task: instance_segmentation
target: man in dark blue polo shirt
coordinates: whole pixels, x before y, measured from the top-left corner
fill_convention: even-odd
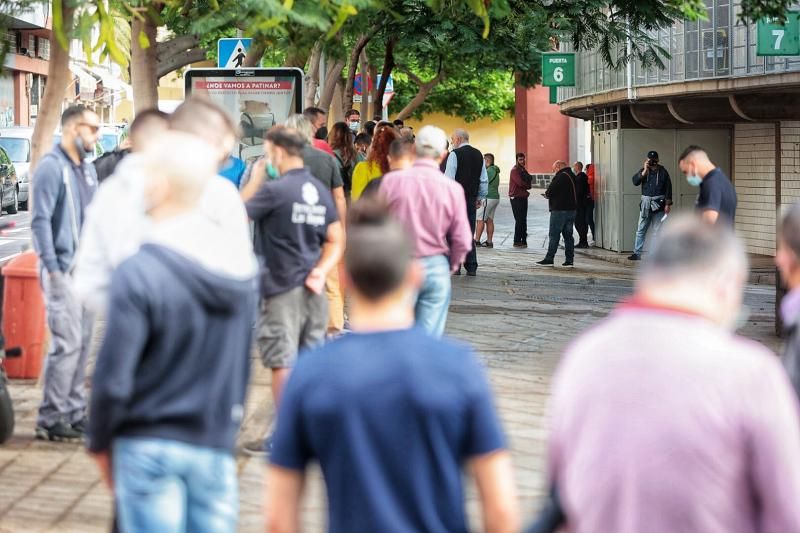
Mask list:
[[[709,159],[708,155],[704,149],[694,144],[685,149],[680,158],[679,163],[681,171],[685,173],[687,181],[690,185],[700,187],[696,207],[705,221],[714,224],[720,221],[727,224],[734,225],[737,202],[737,197],[735,189],[729,177]]]
[[[509,455],[484,372],[468,346],[434,338],[414,326],[414,294],[421,284],[422,269],[412,258],[414,248],[402,226],[390,218],[383,203],[367,200],[351,206],[345,264],[352,291],[351,324],[354,332],[301,357],[288,382],[278,414],[267,484],[267,521],[273,531],[297,531],[306,465],[316,461],[324,472],[329,505],[328,531],[337,533],[468,532],[464,506],[463,469],[469,469],[478,486],[486,530],[500,532],[519,531],[517,505]]]

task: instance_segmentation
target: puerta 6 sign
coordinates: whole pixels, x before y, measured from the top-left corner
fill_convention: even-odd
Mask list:
[[[542,55],[542,85],[549,87],[568,87],[575,86],[575,53],[546,53]]]

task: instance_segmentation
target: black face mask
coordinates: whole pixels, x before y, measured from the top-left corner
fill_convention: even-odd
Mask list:
[[[326,140],[328,135],[328,130],[327,126],[322,126],[322,127],[318,129],[315,135],[315,138],[319,140]]]

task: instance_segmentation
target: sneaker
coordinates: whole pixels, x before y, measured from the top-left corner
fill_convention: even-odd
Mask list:
[[[629,260],[633,261],[637,261],[641,260],[641,258],[639,254],[635,254],[635,253],[628,257]]]
[[[493,248],[493,243],[488,241],[487,240],[484,244],[484,247],[489,248]]]
[[[477,273],[476,271],[467,271],[466,274],[469,277],[476,277]]]
[[[523,243],[515,243],[513,246],[514,248],[523,249],[527,248],[527,244]]]
[[[563,267],[573,267],[574,265],[575,264],[571,261],[567,261],[562,264]]]
[[[255,457],[267,457],[272,449],[272,435],[270,435],[265,438],[255,440],[244,444],[241,450],[246,454]]]
[[[51,426],[47,426],[37,425],[35,432],[36,439],[62,442],[82,440],[84,437],[84,433],[78,431],[71,426],[62,422],[58,422]]]
[[[576,250],[577,249],[587,249],[589,248],[589,244],[587,243],[579,243],[575,245]]]
[[[544,266],[553,266],[555,262],[551,259],[544,258],[546,259],[536,262],[537,265]]]
[[[85,417],[80,420],[76,422],[71,424],[72,429],[78,432],[85,434],[88,429],[88,418]]]
[[[475,247],[482,247],[482,245],[479,241],[475,240],[474,239],[474,243]]]

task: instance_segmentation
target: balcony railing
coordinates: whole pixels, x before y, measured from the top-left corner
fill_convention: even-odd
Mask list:
[[[756,52],[756,25],[737,23],[740,8],[740,0],[706,0],[708,11],[708,21],[682,21],[669,28],[650,33],[652,37],[670,53],[670,58],[665,58],[663,70],[657,67],[645,68],[637,61],[632,64],[632,87],[639,87],[705,79],[752,76],[795,71],[800,71],[800,57],[757,57]],[[613,69],[605,65],[598,51],[583,51],[576,54],[576,87],[559,89],[559,101],[628,87],[626,68]],[[562,51],[573,51],[571,45],[562,43]]]

